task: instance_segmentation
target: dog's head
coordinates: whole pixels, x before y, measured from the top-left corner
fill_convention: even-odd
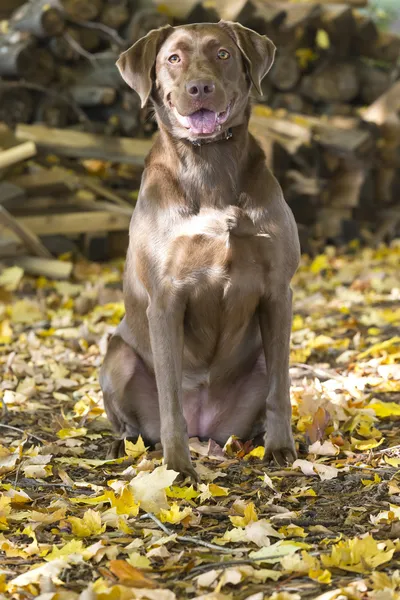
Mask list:
[[[158,119],[177,137],[189,139],[212,138],[225,129],[243,122],[252,84],[260,94],[261,81],[272,65],[275,52],[275,45],[266,37],[235,23],[221,21],[217,24],[205,24],[176,27],[166,26],[150,32],[120,56],[117,65],[125,82],[138,93],[144,107],[150,97],[154,103]]]

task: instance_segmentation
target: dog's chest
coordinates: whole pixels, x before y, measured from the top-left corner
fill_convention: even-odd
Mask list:
[[[251,231],[240,231],[241,225],[234,210],[208,208],[202,210],[196,215],[187,219],[172,231],[165,268],[175,287],[185,289],[192,296],[200,296],[212,292],[221,293],[223,297],[228,297],[232,294],[243,296],[263,293],[263,283],[268,266],[266,246],[268,238],[257,234],[257,230]]]

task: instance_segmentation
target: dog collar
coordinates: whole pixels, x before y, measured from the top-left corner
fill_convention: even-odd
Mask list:
[[[224,131],[221,137],[214,138],[209,140],[208,139],[204,139],[190,140],[193,146],[195,146],[199,147],[203,145],[210,144],[216,142],[223,141],[231,139],[233,135],[232,128],[229,128],[225,131]]]

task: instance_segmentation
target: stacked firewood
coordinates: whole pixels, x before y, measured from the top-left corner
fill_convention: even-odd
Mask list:
[[[398,202],[400,187],[400,86],[399,79],[400,37],[387,31],[381,32],[372,16],[365,10],[368,0],[332,0],[279,2],[271,0],[153,0],[1,0],[0,5],[0,91],[0,120],[13,130],[13,142],[3,143],[0,130],[0,194],[8,199],[3,208],[35,236],[43,236],[46,230],[76,236],[86,231],[84,219],[79,219],[79,212],[89,213],[88,205],[82,208],[82,189],[87,189],[88,175],[81,163],[93,158],[107,164],[135,164],[134,181],[138,182],[144,157],[155,129],[154,121],[146,110],[141,109],[138,97],[124,84],[114,65],[119,53],[152,29],[168,23],[216,22],[221,18],[238,22],[270,37],[278,48],[275,64],[263,84],[262,96],[257,98],[251,126],[266,150],[270,163],[281,183],[305,241],[314,238],[344,241],[363,235],[379,241],[395,234],[400,220]],[[105,182],[92,176],[92,183],[102,186],[102,194],[91,189],[92,209],[97,211],[97,226],[103,230],[126,229],[132,199],[122,190],[127,181],[118,177]],[[64,186],[64,213],[72,216],[60,218],[59,195],[51,200],[53,179],[61,179],[44,160],[47,155],[56,156],[58,168],[75,169],[75,187]],[[27,143],[34,144],[39,154],[34,163],[20,163],[16,171],[7,158],[2,170],[1,149],[16,148]],[[32,202],[32,180],[43,177],[52,183],[46,193],[36,191]],[[15,185],[19,190],[19,202],[14,201]],[[29,158],[22,153],[17,162]],[[124,195],[122,204],[114,198]]]

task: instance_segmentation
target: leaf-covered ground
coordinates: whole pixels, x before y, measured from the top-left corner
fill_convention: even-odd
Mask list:
[[[197,598],[205,600],[252,599],[296,600],[304,598],[368,600],[391,600],[400,597],[400,459],[399,404],[400,380],[400,243],[374,250],[351,247],[342,255],[331,248],[314,259],[304,258],[294,283],[295,301],[292,347],[293,426],[300,459],[289,469],[266,467],[259,461],[263,451],[233,437],[224,448],[191,440],[192,456],[202,480],[198,487],[174,484],[176,474],[163,466],[159,450],[147,451],[141,441],[126,445],[125,459],[105,460],[112,434],[104,415],[97,374],[109,337],[124,311],[121,294],[122,262],[102,266],[80,262],[75,266],[73,282],[56,282],[26,277],[16,266],[0,274],[0,345],[2,423],[0,431],[0,598],[55,600],[107,600]]]

